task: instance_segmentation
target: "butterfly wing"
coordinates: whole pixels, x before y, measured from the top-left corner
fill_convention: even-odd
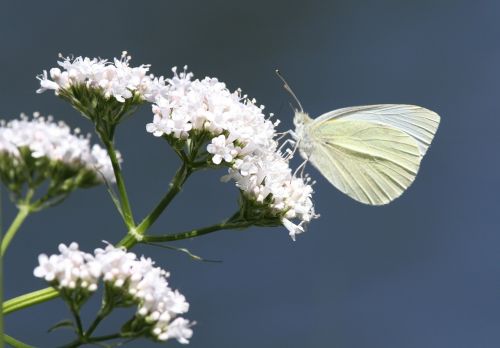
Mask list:
[[[386,204],[398,197],[409,187],[416,177],[422,157],[418,142],[411,136],[401,130],[379,123],[362,120],[335,117],[324,120],[314,120],[307,128],[307,138],[303,141],[311,143],[303,145],[309,148],[309,160],[331,183],[341,191],[359,202],[372,205],[381,205]]]
[[[404,132],[414,138],[418,144],[421,155],[424,156],[427,150],[430,145],[439,125],[440,119],[439,115],[434,112],[419,106],[399,104],[382,104],[378,105],[373,105],[350,107],[339,109],[326,113],[314,120],[317,125],[323,122],[334,119],[356,120],[372,122],[392,127]]]

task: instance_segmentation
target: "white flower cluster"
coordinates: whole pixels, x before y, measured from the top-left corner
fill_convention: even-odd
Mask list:
[[[60,243],[59,248],[60,254],[48,256],[44,254],[39,255],[39,265],[34,270],[34,275],[56,285],[59,288],[66,288],[70,289],[81,288],[91,291],[96,291],[99,279],[125,291],[138,303],[137,315],[145,319],[152,327],[152,333],[158,340],[163,341],[173,338],[177,339],[180,343],[187,344],[193,333],[191,328],[193,323],[177,315],[188,312],[189,304],[183,295],[168,286],[169,273],[160,268],[155,266],[152,260],[144,257],[138,258],[134,253],[109,245],[103,249],[98,248],[91,254],[80,251],[78,244],[73,242],[68,246]]]
[[[256,101],[241,95],[241,91],[230,92],[223,83],[214,78],[205,77],[201,80],[192,80],[193,74],[186,71],[186,66],[183,71],[178,74],[176,68],[172,69],[175,75],[170,79],[157,80],[156,86],[165,85],[156,91],[153,108],[154,118],[152,123],[147,124],[146,130],[156,136],[169,135],[179,139],[186,139],[196,130],[208,131],[213,137],[206,150],[210,153],[214,164],[226,163],[230,168],[229,177],[236,181],[236,185],[251,198],[261,202],[272,196],[270,207],[276,214],[282,216],[283,225],[289,230],[291,236],[295,241],[295,235],[304,231],[304,225],[316,216],[311,198],[312,188],[307,179],[294,176],[289,166],[289,157],[279,152],[275,129],[277,123],[265,118],[263,111],[264,107],[256,105]],[[290,219],[299,219],[299,224],[292,223]]]
[[[54,90],[57,95],[60,89],[67,89],[72,86],[77,85],[84,85],[90,88],[99,88],[103,90],[105,97],[114,97],[118,102],[123,102],[137,93],[143,98],[145,94],[152,95],[149,91],[155,89],[152,75],[148,75],[150,65],[141,65],[137,67],[131,67],[129,65],[131,58],[125,50],[120,59],[114,58],[113,63],[104,59],[83,57],[70,58],[59,56],[63,59],[57,63],[62,68],[51,68],[48,74],[45,69],[42,75],[38,76],[40,83],[40,88],[36,92],[41,93],[47,90]]]
[[[31,120],[25,114],[21,114],[20,118],[5,122],[0,123],[0,153],[6,153],[11,156],[16,157],[20,156],[19,148],[26,147],[30,149],[32,157],[37,158],[45,157],[53,161],[58,161],[73,168],[83,167],[95,172],[98,181],[103,181],[103,177],[106,181],[114,182],[115,178],[110,158],[105,150],[95,143],[91,148],[89,138],[78,135],[79,130],[71,131],[70,127],[61,121],[56,123],[51,116],[46,117],[40,116],[39,112],[35,112]]]

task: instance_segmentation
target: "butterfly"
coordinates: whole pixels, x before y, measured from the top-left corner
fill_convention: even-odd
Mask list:
[[[276,71],[284,83],[284,87],[295,99],[301,110],[295,110],[294,122],[295,130],[291,134],[302,157],[313,165],[335,187],[357,201],[371,205],[384,205],[399,197],[414,181],[419,169],[421,161],[430,146],[441,120],[438,114],[420,106],[400,104],[382,104],[350,107],[333,110],[313,119],[305,112],[297,98],[283,77]]]

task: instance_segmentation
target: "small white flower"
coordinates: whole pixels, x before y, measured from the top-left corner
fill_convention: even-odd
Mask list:
[[[299,224],[300,225],[297,225],[293,223],[289,220],[287,218],[283,218],[282,221],[284,226],[289,230],[289,234],[293,241],[294,240],[295,242],[296,238],[296,234],[297,235],[304,232],[304,228]]]
[[[46,254],[40,254],[38,258],[39,264],[34,270],[34,276],[40,278],[44,278],[48,282],[52,282],[56,277],[58,269],[57,267],[59,259],[58,255],[53,255],[49,258]]]
[[[155,114],[154,118],[152,123],[147,123],[146,128],[147,132],[152,133],[154,136],[159,137],[168,132],[168,119],[161,118],[160,116]]]
[[[166,129],[165,134],[173,134],[177,138],[181,139],[185,139],[188,137],[188,133],[192,128],[192,124],[187,114],[181,111],[177,111],[172,113],[171,118],[166,120]]]
[[[131,275],[131,268],[136,258],[135,254],[128,252],[123,248],[116,248],[111,245],[109,245],[104,249],[97,248],[94,253],[96,261],[100,263],[103,280],[108,282],[118,287],[121,287]]]
[[[224,135],[220,135],[212,139],[211,143],[207,147],[207,151],[213,155],[212,160],[214,164],[220,164],[223,160],[228,163],[231,163],[238,153],[238,151],[233,144],[233,143],[226,141],[226,137]]]
[[[189,304],[186,300],[184,296],[176,290],[169,292],[167,298],[168,303],[169,311],[173,313],[178,314],[186,313],[189,309]]]
[[[175,338],[179,343],[184,344],[189,344],[189,339],[193,336],[193,332],[191,328],[193,324],[187,320],[181,317],[179,317],[170,323],[167,331],[159,335],[158,340],[165,341],[171,338]]]
[[[151,79],[148,89],[145,91],[144,96],[147,101],[152,102],[152,103],[165,98],[168,92],[168,88],[165,83],[165,79],[162,76],[158,78],[150,75]]]
[[[47,70],[44,70],[42,74],[38,78],[40,81],[40,87],[37,91],[37,93],[42,93],[47,90],[53,90],[57,91],[60,87],[60,86],[57,82],[50,80],[47,74]],[[51,72],[51,77],[54,79],[54,78]],[[51,69],[51,71],[56,69],[54,69]]]

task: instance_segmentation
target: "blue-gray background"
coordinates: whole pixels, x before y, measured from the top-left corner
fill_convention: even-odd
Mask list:
[[[371,103],[411,103],[427,107],[441,114],[442,122],[433,145],[424,160],[418,178],[406,194],[389,206],[376,208],[360,205],[335,190],[313,168],[308,169],[318,181],[314,198],[321,216],[294,244],[284,228],[219,233],[178,244],[208,258],[223,259],[221,264],[194,262],[182,254],[150,247],[137,248],[171,271],[171,285],[181,290],[192,304],[188,317],[197,321],[191,347],[301,347],[382,348],[498,347],[500,343],[500,253],[499,204],[500,52],[500,1],[409,1],[190,1],[92,1],[3,1],[0,16],[1,116],[13,119],[20,111],[50,113],[90,132],[91,128],[72,108],[51,94],[36,95],[36,74],[55,65],[58,53],[111,58],[128,49],[135,64],[151,63],[153,73],[169,75],[171,66],[188,64],[198,77],[217,76],[233,89],[240,87],[283,120],[281,130],[291,126],[290,100],[272,71],[278,66],[290,81],[308,112],[315,116],[334,108]],[[46,286],[31,275],[39,252],[55,253],[58,242],[78,241],[84,250],[92,250],[104,239],[116,243],[125,231],[103,187],[74,193],[65,204],[29,218],[11,246],[5,261],[5,294],[8,298]],[[119,129],[117,143],[125,158],[123,167],[136,217],[144,216],[163,194],[178,161],[164,142],[145,133],[144,126],[152,117],[148,107],[144,107]],[[230,215],[234,209],[237,193],[232,184],[219,183],[220,172],[195,175],[169,210],[153,228],[152,233],[173,232],[210,224]],[[52,324],[69,316],[63,304],[58,300],[8,315],[6,326],[8,334],[43,348],[69,342],[71,334],[64,330],[49,334],[45,330]],[[15,214],[4,194],[4,226]],[[112,329],[116,316],[101,332]],[[157,346],[148,341],[131,346]]]

